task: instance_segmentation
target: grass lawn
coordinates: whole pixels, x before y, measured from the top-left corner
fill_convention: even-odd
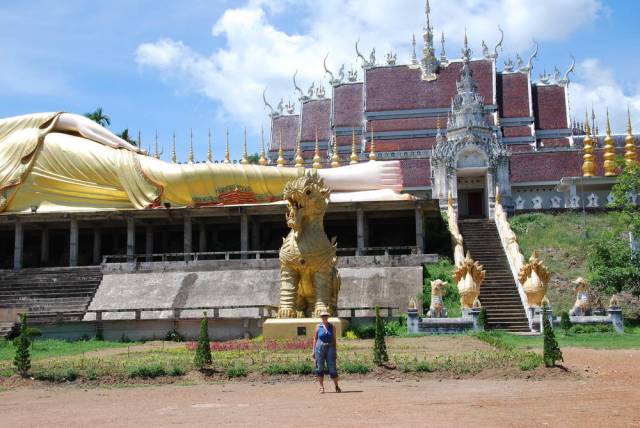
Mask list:
[[[565,335],[560,329],[556,328],[556,338],[561,348],[564,347],[575,347],[597,349],[627,349],[640,348],[640,328],[636,327],[628,330],[625,334],[609,333],[586,333]],[[534,349],[542,349],[543,345],[543,336],[523,336],[506,333],[493,333],[498,335],[508,344],[519,349],[529,350]]]
[[[100,341],[95,340],[81,341],[68,341],[52,339],[44,339],[42,340],[35,340],[31,349],[31,355],[34,360],[45,358],[82,354],[91,351],[108,348],[125,347],[130,344],[120,342]],[[15,353],[15,348],[12,342],[2,339],[0,342],[0,362],[5,361],[12,361]]]

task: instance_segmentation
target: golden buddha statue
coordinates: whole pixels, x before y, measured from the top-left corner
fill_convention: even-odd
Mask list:
[[[26,212],[36,206],[39,212],[142,208],[153,208],[169,204],[174,207],[218,205],[242,203],[265,203],[281,200],[284,187],[287,182],[304,174],[304,168],[278,167],[205,162],[180,164],[166,162],[151,156],[83,116],[67,113],[41,113],[0,119],[0,212]],[[337,200],[374,200],[407,199],[412,196],[399,194],[402,184],[399,162],[372,162],[318,171],[327,185],[335,193]],[[348,197],[340,199],[340,192],[347,192]]]

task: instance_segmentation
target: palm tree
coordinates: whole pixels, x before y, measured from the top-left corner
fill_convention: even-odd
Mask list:
[[[110,125],[110,117],[105,114],[104,113],[102,108],[98,107],[95,111],[89,113],[85,113],[85,115],[84,116],[92,120],[102,126],[105,127]]]
[[[121,132],[122,133],[116,134],[119,138],[120,138],[135,146],[137,146],[137,141],[136,141],[129,136],[129,132],[128,127]]]

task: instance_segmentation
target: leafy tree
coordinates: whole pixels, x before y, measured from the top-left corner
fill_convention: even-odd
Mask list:
[[[102,107],[98,107],[95,111],[89,113],[85,113],[85,115],[84,116],[92,120],[98,124],[104,127],[106,127],[110,125],[111,121],[110,122],[110,117],[104,113]]]
[[[560,349],[554,333],[553,328],[547,316],[545,314],[543,317],[544,343],[543,350],[543,357],[544,363],[546,367],[551,367],[555,366],[556,361],[564,361],[562,353]]]
[[[568,333],[572,326],[572,324],[570,320],[569,314],[567,311],[563,311],[561,314],[560,326],[566,335]]]
[[[135,146],[137,146],[137,141],[130,137],[128,128],[125,128],[121,133],[117,134],[116,135],[120,138]]]
[[[258,153],[254,153],[254,154],[248,156],[247,158],[250,164],[258,164],[258,163],[260,156]]]
[[[633,233],[635,239],[640,239],[640,211],[637,206],[630,197],[631,194],[640,195],[640,164],[636,164],[628,166],[624,166],[621,175],[619,175],[616,183],[612,188],[613,199],[611,206],[621,210],[627,218],[629,226],[629,230]]]
[[[636,296],[640,295],[640,254],[633,254],[627,240],[610,233],[597,240],[592,241],[587,257],[588,277],[593,287],[607,294],[612,294],[627,290]]]
[[[203,369],[208,366],[212,364],[212,358],[209,338],[208,331],[208,321],[207,317],[206,312],[202,312],[204,316],[201,321],[199,338],[195,356],[194,361],[194,365],[199,369]]]
[[[14,365],[19,374],[23,377],[27,377],[31,366],[30,348],[33,338],[42,334],[38,329],[28,327],[27,313],[21,314],[20,329],[20,334],[14,340],[14,346],[16,347],[16,351],[14,359]]]
[[[388,357],[385,340],[385,326],[384,321],[380,314],[380,309],[378,305],[376,305],[375,312],[376,313],[375,324],[374,354],[374,363],[379,366],[383,365],[386,362],[388,362]]]

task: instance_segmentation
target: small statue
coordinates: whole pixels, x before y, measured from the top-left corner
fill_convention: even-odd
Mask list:
[[[514,64],[511,58],[508,58],[504,63],[504,71],[507,72],[512,72],[514,68]]]
[[[315,82],[312,82],[307,92],[308,96],[308,100],[309,99],[313,98],[315,87]]]
[[[283,112],[284,106],[284,101],[282,97],[278,104],[276,109],[280,116]]]
[[[542,260],[539,259],[535,250],[534,250],[528,262],[521,267],[518,276],[519,281],[522,285],[528,301],[529,307],[540,307],[547,291],[547,285],[550,278],[550,274],[548,270],[544,265]]]
[[[324,87],[325,86],[319,85],[316,89],[316,96],[318,99],[322,99],[325,97],[326,93]]]
[[[345,66],[346,65],[342,64],[339,70],[338,74],[338,78],[340,82],[343,82],[345,79]]]
[[[485,58],[489,57],[489,49],[484,40],[481,41],[483,55]]]
[[[375,48],[373,48],[370,54],[369,61],[368,61],[370,66],[375,66],[376,62]]]
[[[473,307],[474,302],[478,297],[480,293],[480,287],[485,278],[485,272],[482,265],[472,259],[468,251],[465,258],[462,262],[456,269],[453,276],[458,286],[462,308],[468,309]]]
[[[438,279],[434,281],[431,281],[431,301],[430,308],[427,314],[427,317],[432,318],[445,318],[448,316],[446,308],[444,307],[443,298],[446,291],[446,287],[448,283]]]
[[[285,105],[286,110],[288,114],[293,114],[295,111],[295,105],[289,100],[288,104]]]
[[[393,52],[390,52],[386,54],[386,59],[387,65],[395,65],[396,63],[397,58],[397,54]]]
[[[348,71],[348,81],[351,82],[356,82],[358,78],[358,71],[354,68],[352,68],[352,69]]]
[[[569,313],[572,316],[587,316],[591,315],[592,306],[590,296],[590,288],[587,283],[582,277],[578,277],[572,282],[575,286],[576,300],[573,307]]]
[[[524,67],[524,63],[522,58],[521,58],[519,54],[516,53],[516,68],[520,70],[521,69]]]
[[[553,78],[556,83],[560,82],[561,77],[561,73],[557,66],[554,65],[554,71]]]

